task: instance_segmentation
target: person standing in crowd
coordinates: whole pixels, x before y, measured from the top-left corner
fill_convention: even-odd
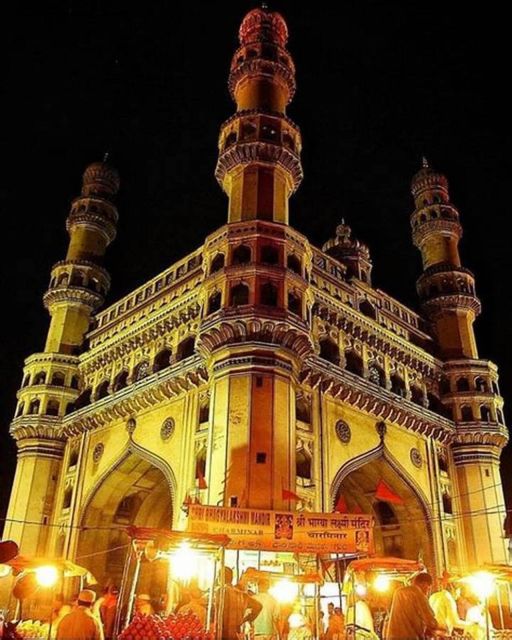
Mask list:
[[[255,599],[239,588],[232,585],[233,575],[232,569],[228,567],[224,567],[224,600],[222,620],[222,640],[238,640],[242,625],[246,622],[251,622],[255,619],[262,609],[262,605]]]
[[[100,608],[100,614],[106,640],[111,640],[113,636],[118,600],[119,589],[115,586],[111,586],[106,595]]]
[[[447,631],[437,620],[428,601],[428,595],[432,586],[432,577],[427,573],[419,573],[413,579],[411,585],[398,588],[393,595],[389,617],[386,627],[385,640],[424,640],[427,634],[431,634],[437,631]]]
[[[328,626],[326,636],[326,640],[342,640],[345,635],[345,623],[343,614],[341,608],[335,607],[332,614],[329,618],[328,622]]]
[[[101,624],[93,614],[91,609],[96,598],[94,591],[85,589],[81,591],[78,597],[77,606],[69,613],[63,617],[58,626],[55,640],[104,640],[103,630]]]
[[[451,636],[454,628],[461,629],[466,629],[466,622],[460,618],[458,613],[455,599],[450,589],[449,575],[445,572],[439,584],[439,590],[432,594],[429,599],[429,603],[434,613],[436,620],[447,629],[448,635]]]
[[[269,579],[264,578],[259,581],[258,586],[258,593],[254,597],[262,606],[260,613],[254,620],[254,634],[255,640],[275,640],[278,636],[279,606],[276,599],[268,592],[270,585]]]
[[[203,594],[197,586],[192,586],[189,591],[189,595],[190,599],[188,603],[181,606],[177,611],[178,614],[191,613],[195,614],[200,621],[203,628],[206,628],[206,609],[203,598]]]

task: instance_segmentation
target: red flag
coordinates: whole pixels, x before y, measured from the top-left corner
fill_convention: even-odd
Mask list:
[[[285,500],[290,500],[301,501],[302,499],[301,497],[292,491],[284,488],[282,488],[282,499]]]
[[[401,496],[393,492],[391,488],[381,479],[380,479],[377,486],[375,494],[376,499],[395,504],[403,504],[404,502]]]
[[[348,509],[347,504],[343,495],[344,494],[340,494],[333,512],[346,513],[348,512]]]
[[[207,484],[205,478],[200,469],[197,470],[198,480],[198,488],[201,489],[207,489]]]

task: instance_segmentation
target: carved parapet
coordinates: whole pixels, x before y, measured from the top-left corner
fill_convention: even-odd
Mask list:
[[[93,311],[102,305],[104,301],[104,297],[100,294],[92,291],[83,287],[65,285],[61,286],[58,285],[46,291],[43,297],[43,301],[45,308],[51,311],[52,306],[63,303],[68,304],[73,304],[88,307]]]
[[[115,221],[101,210],[93,211],[89,209],[73,208],[66,221],[66,229],[70,234],[74,227],[80,226],[89,228],[102,234],[106,240],[107,244],[113,241],[116,235],[116,230]]]
[[[475,280],[471,271],[462,267],[456,267],[447,263],[441,263],[427,268],[417,281],[417,290],[420,297],[423,301],[445,295],[469,295],[475,297]]]
[[[56,437],[47,437],[43,435],[36,435],[32,436],[28,435],[17,441],[18,453],[18,458],[26,457],[47,458],[58,460],[63,458],[66,441],[64,437],[54,438]]]
[[[9,432],[17,442],[28,439],[41,439],[55,441],[65,442],[65,438],[61,431],[61,426],[62,418],[55,416],[25,415],[14,419],[10,425]]]
[[[94,292],[106,295],[110,287],[111,280],[107,270],[92,262],[84,260],[64,260],[56,263],[52,269],[50,284],[50,289],[57,288],[61,288],[68,285],[81,287],[93,290]]]
[[[293,99],[296,90],[295,71],[293,63],[290,56],[286,50],[276,47],[276,59],[273,60],[260,57],[249,57],[249,51],[259,55],[257,44],[249,47],[243,47],[236,52],[232,64],[228,82],[228,87],[233,100],[236,100],[237,88],[240,82],[249,77],[253,76],[265,77],[273,81],[277,81],[285,87],[287,92],[287,104]]]
[[[496,440],[492,434],[483,434],[479,436],[476,434],[462,434],[457,434],[451,446],[455,466],[472,465],[499,464],[501,452],[504,445],[502,441]]]
[[[480,301],[477,297],[470,294],[462,294],[441,294],[422,303],[422,308],[425,314],[432,320],[447,311],[457,311],[463,309],[470,311],[477,317],[481,311],[481,305]]]
[[[229,314],[219,312],[202,323],[196,344],[197,351],[207,360],[212,353],[224,347],[249,343],[255,343],[278,346],[290,352],[297,358],[304,359],[313,353],[313,346],[308,329],[305,323],[287,318],[285,313],[279,318],[264,318],[264,314],[255,307],[252,314],[249,309],[245,316],[238,314],[230,319]]]
[[[292,193],[296,190],[304,177],[299,155],[288,148],[283,146],[278,143],[255,141],[256,142],[235,143],[220,154],[215,171],[215,176],[222,187],[226,176],[232,171],[242,166],[254,163],[261,163],[269,165],[282,167],[289,175],[292,185]]]
[[[412,235],[414,244],[420,251],[425,241],[425,240],[434,234],[451,236],[459,240],[462,236],[462,227],[457,219],[450,219],[430,218],[420,222],[417,227],[413,227],[413,233]]]

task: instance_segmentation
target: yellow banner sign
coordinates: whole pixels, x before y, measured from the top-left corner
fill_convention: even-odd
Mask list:
[[[232,539],[227,548],[275,551],[288,551],[298,553],[360,553],[364,554],[373,552],[373,517],[365,514],[320,513],[273,511],[220,507],[193,504],[189,506],[187,530],[194,533],[217,534],[223,533]]]

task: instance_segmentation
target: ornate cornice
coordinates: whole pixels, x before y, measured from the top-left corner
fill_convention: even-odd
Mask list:
[[[43,297],[44,307],[50,311],[52,306],[61,303],[79,305],[89,307],[91,311],[97,308],[103,304],[104,300],[102,295],[87,288],[70,285],[57,286],[46,291]]]
[[[118,419],[126,419],[143,410],[170,399],[181,395],[192,389],[204,385],[208,379],[207,371],[202,365],[202,361],[197,355],[179,362],[165,370],[151,375],[125,388],[91,404],[65,417],[62,422],[62,434],[68,437],[74,436],[85,431],[101,427]]]
[[[456,444],[463,445],[492,445],[501,449],[508,443],[509,435],[508,430],[505,425],[495,422],[484,422],[478,421],[478,422],[458,424],[454,439],[454,447]]]
[[[36,353],[26,358],[24,363],[26,367],[36,364],[42,363],[49,364],[57,363],[60,365],[74,367],[78,366],[79,360],[78,356],[69,355],[52,352],[45,353]]]
[[[249,58],[231,68],[228,83],[228,87],[233,100],[236,101],[236,88],[239,82],[247,76],[260,75],[272,78],[279,78],[286,84],[288,91],[288,103],[293,99],[296,88],[296,83],[294,75],[294,70],[285,65],[277,61],[260,58]]]
[[[473,312],[476,317],[481,313],[481,304],[478,298],[474,295],[461,293],[455,294],[441,294],[427,300],[422,303],[422,308],[427,316],[432,320],[447,311],[455,311],[465,309]]]
[[[323,392],[373,416],[378,419],[394,423],[415,432],[432,437],[441,442],[446,443],[451,441],[455,432],[455,426],[453,422],[433,412],[396,395],[335,365],[325,363],[317,357],[309,359],[302,373],[301,378],[302,383],[312,387],[320,385]]]
[[[279,144],[274,144],[267,142],[254,141],[256,142],[235,143],[219,155],[215,173],[218,182],[222,187],[225,176],[231,171],[241,166],[253,163],[263,163],[280,166],[288,172],[293,183],[293,192],[297,189],[303,178],[303,171],[299,156],[286,147]]]
[[[116,228],[114,222],[100,212],[93,212],[90,210],[81,211],[77,210],[72,210],[67,219],[66,224],[66,229],[70,234],[74,227],[79,226],[89,228],[102,234],[108,243],[112,242],[116,236]]]
[[[60,433],[61,417],[53,416],[29,415],[25,415],[14,419],[10,425],[9,431],[13,438],[18,441],[29,438],[40,438],[50,440],[63,440],[62,434]]]
[[[436,234],[453,236],[459,240],[462,236],[462,228],[458,220],[453,220],[436,218],[425,221],[413,229],[413,234],[412,234],[414,245],[420,249],[426,239],[431,236]]]

